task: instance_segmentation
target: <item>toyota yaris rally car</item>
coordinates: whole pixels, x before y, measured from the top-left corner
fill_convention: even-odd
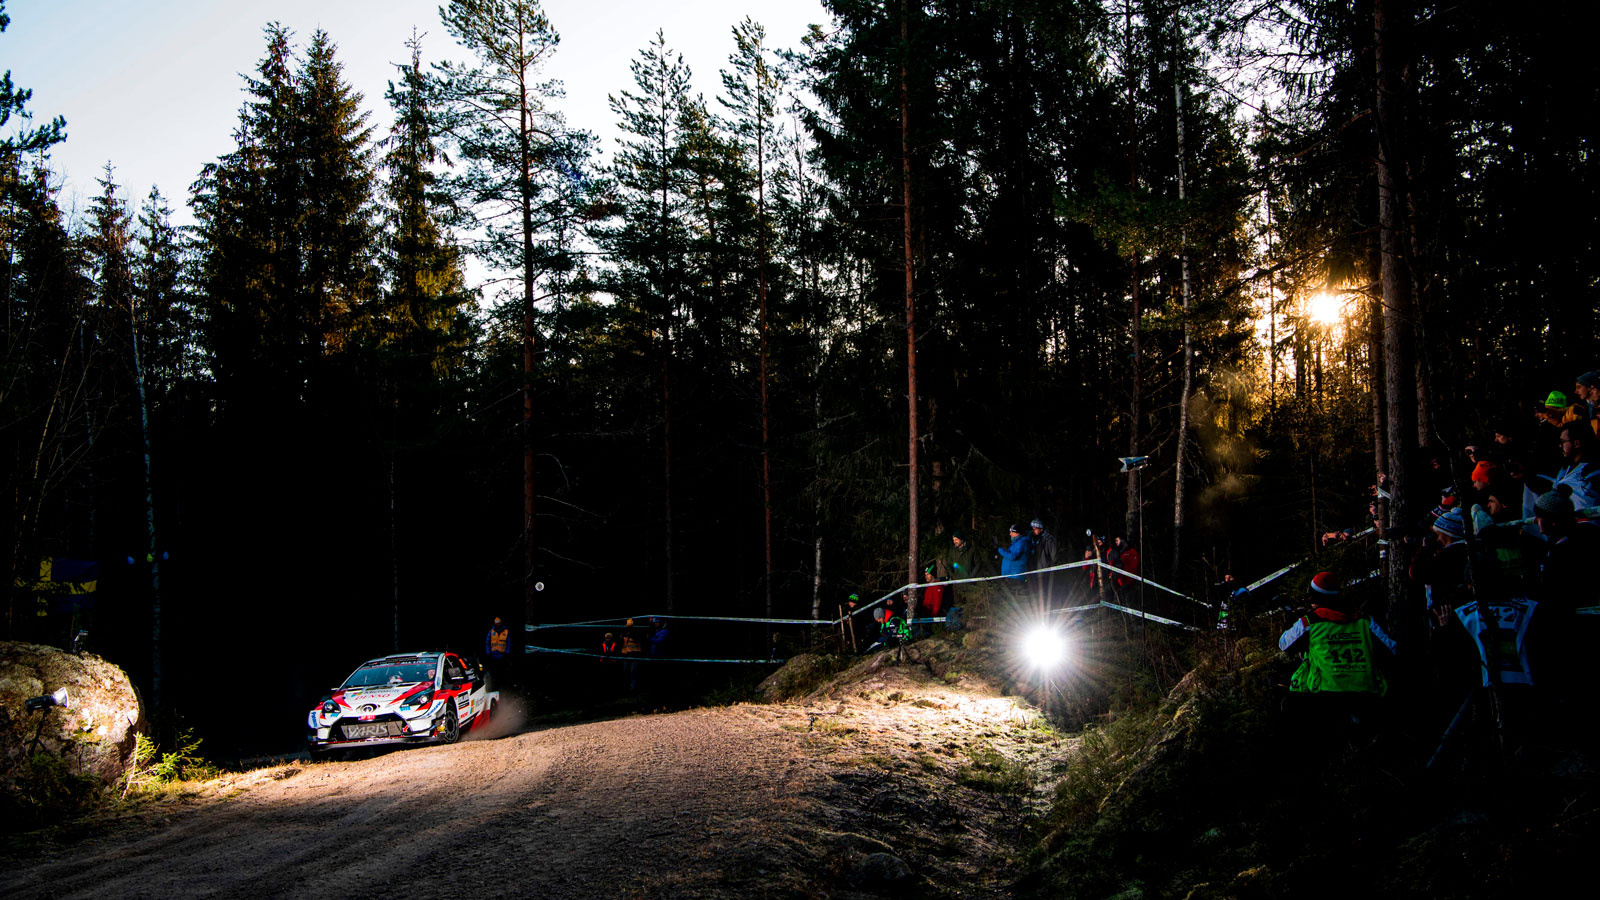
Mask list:
[[[427,652],[386,656],[363,663],[337,688],[307,715],[307,747],[314,758],[333,751],[383,744],[410,743],[454,743],[464,732],[487,724],[498,704],[498,692],[488,691],[482,670],[475,662],[453,653]]]

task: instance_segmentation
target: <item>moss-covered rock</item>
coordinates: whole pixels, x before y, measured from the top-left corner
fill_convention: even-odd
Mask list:
[[[51,818],[51,810],[72,811],[83,804],[86,794],[116,782],[127,772],[144,719],[141,703],[126,672],[96,656],[72,654],[52,647],[18,642],[0,642],[0,806],[4,806],[9,828],[23,827]],[[28,712],[25,701],[64,688],[68,691],[68,706]]]

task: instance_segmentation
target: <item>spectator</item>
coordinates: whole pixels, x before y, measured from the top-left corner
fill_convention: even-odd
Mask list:
[[[1577,376],[1574,391],[1577,398],[1581,400],[1586,409],[1586,415],[1590,422],[1592,428],[1600,429],[1600,420],[1597,420],[1597,404],[1600,404],[1600,371],[1589,371]]]
[[[1035,519],[1030,523],[1033,552],[1032,568],[1037,570],[1054,567],[1064,562],[1056,536],[1047,530],[1041,520]],[[1038,582],[1041,601],[1047,604],[1054,600],[1056,580],[1058,573],[1050,572],[1035,576]]]
[[[945,600],[948,586],[941,584],[934,584],[935,576],[935,565],[929,565],[924,571],[921,604],[927,615],[935,618],[941,616],[945,607]]]
[[[1285,653],[1302,652],[1306,655],[1290,679],[1290,693],[1304,718],[1342,730],[1353,720],[1359,720],[1373,711],[1376,700],[1387,692],[1387,683],[1378,665],[1380,649],[1390,656],[1396,653],[1396,644],[1373,619],[1357,616],[1342,594],[1339,580],[1329,572],[1320,572],[1311,580],[1309,596],[1311,612],[1300,618],[1279,637],[1279,649]]]
[[[652,617],[650,621],[651,629],[648,639],[648,656],[652,658],[661,658],[666,655],[669,632],[666,621],[660,617]]]
[[[1561,427],[1558,442],[1564,465],[1558,472],[1554,482],[1554,489],[1566,484],[1570,487],[1571,501],[1577,509],[1600,505],[1600,466],[1597,462],[1597,441],[1593,431],[1579,421]]]
[[[634,619],[630,618],[626,620],[622,636],[620,654],[623,661],[623,670],[628,692],[633,693],[637,691],[638,660],[643,653],[643,637],[639,628],[635,624]]]
[[[943,563],[944,569],[940,572],[941,580],[951,580],[981,577],[981,565],[977,548],[965,536],[964,532],[958,530],[952,533],[952,546]]]
[[[1134,576],[1140,575],[1140,555],[1137,548],[1130,539],[1126,540],[1120,538],[1117,540],[1123,544],[1120,554],[1120,563],[1118,567]],[[1117,575],[1115,583],[1118,588],[1122,588],[1134,583],[1134,579],[1121,575]]]
[[[1571,498],[1560,489],[1542,494],[1535,503],[1537,526],[1548,542],[1548,553],[1541,568],[1537,596],[1540,602],[1542,657],[1551,660],[1559,688],[1566,691],[1583,682],[1577,678],[1576,666],[1579,659],[1573,637],[1577,623],[1576,610],[1594,597],[1593,568],[1600,550],[1600,525],[1578,521]]]
[[[1428,609],[1431,614],[1431,626],[1436,628],[1448,624],[1452,608],[1465,601],[1468,594],[1468,561],[1465,540],[1465,522],[1461,509],[1435,509],[1431,526],[1433,539],[1420,553],[1412,565],[1412,578],[1423,585]]]
[[[1497,590],[1522,592],[1533,579],[1535,561],[1542,556],[1542,547],[1522,529],[1496,526],[1514,520],[1519,510],[1507,500],[1516,498],[1522,489],[1509,482],[1501,480],[1483,491],[1483,504],[1473,508],[1474,524],[1478,538],[1487,549],[1484,557],[1489,563],[1494,581],[1492,587]]]
[[[911,640],[909,627],[904,620],[885,608],[874,609],[874,618],[879,626],[879,635],[877,640],[866,649],[868,653],[881,649],[895,649],[897,663],[903,658],[903,646]]]
[[[1572,499],[1564,490],[1558,489],[1539,496],[1536,505],[1536,524],[1549,543],[1548,553],[1541,568],[1541,596],[1553,606],[1576,607],[1578,599],[1593,597],[1593,570],[1600,547],[1600,526],[1578,520]]]
[[[1556,427],[1561,427],[1572,422],[1585,420],[1586,416],[1582,414],[1583,406],[1569,403],[1568,397],[1561,391],[1551,391],[1547,396],[1542,407],[1534,414],[1537,420]]]
[[[995,551],[1001,558],[1001,575],[1020,581],[1023,574],[1027,569],[1032,543],[1030,538],[1022,532],[1019,526],[1011,525],[1008,530],[1009,540],[1005,546],[996,546]]]
[[[496,683],[501,684],[508,683],[508,671],[510,652],[510,630],[500,616],[495,616],[485,638],[485,653],[489,670]]]
[[[613,632],[605,632],[600,648],[600,654],[603,658],[610,659],[616,656],[618,648]]]

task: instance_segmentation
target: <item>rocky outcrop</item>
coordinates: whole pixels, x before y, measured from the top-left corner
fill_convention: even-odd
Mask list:
[[[118,667],[94,655],[76,655],[48,646],[15,642],[0,642],[0,794],[27,797],[36,787],[28,783],[29,774],[38,768],[29,764],[34,754],[45,754],[61,764],[51,769],[112,785],[124,775],[133,758],[137,735],[145,727],[141,704],[129,677]],[[28,712],[25,701],[63,689],[67,690],[68,706]]]

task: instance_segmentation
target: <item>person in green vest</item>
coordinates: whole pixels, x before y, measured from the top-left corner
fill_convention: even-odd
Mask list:
[[[1310,589],[1311,612],[1300,618],[1280,635],[1279,648],[1286,653],[1303,652],[1305,657],[1290,679],[1291,697],[1304,715],[1325,720],[1341,732],[1350,724],[1359,724],[1371,715],[1377,699],[1387,692],[1387,684],[1379,665],[1379,655],[1395,655],[1397,645],[1374,620],[1354,614],[1342,594],[1340,581],[1329,572],[1320,572],[1312,579]]]

